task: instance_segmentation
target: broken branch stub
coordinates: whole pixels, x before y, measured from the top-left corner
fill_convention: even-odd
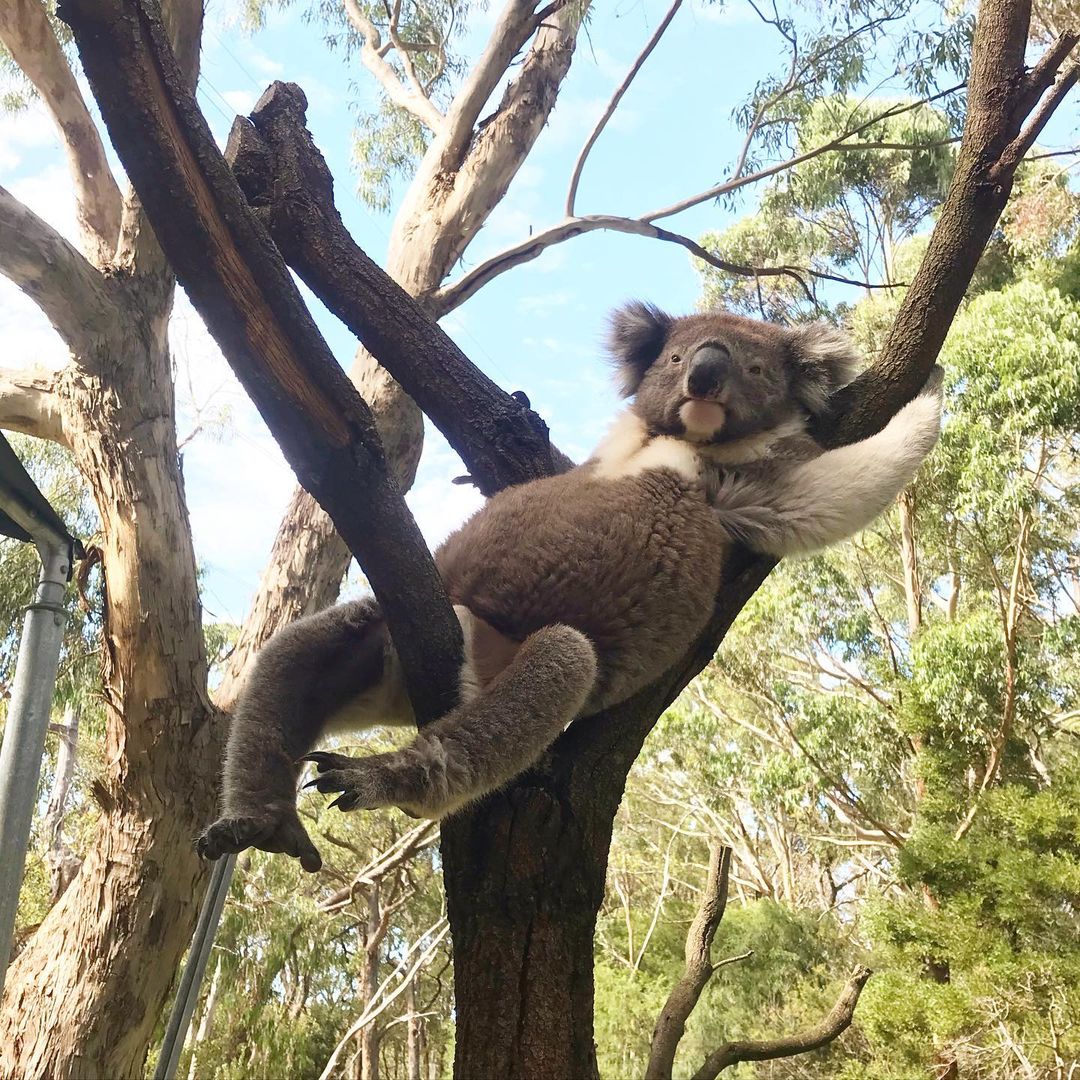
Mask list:
[[[563,471],[571,463],[550,444],[546,423],[535,413],[518,402],[475,367],[418,302],[407,293],[359,247],[343,223],[334,201],[333,178],[306,125],[306,98],[298,85],[276,81],[265,91],[249,117],[235,119],[225,155],[247,199],[263,221],[285,259],[326,306],[349,327],[372,356],[390,372],[459,453],[480,490],[487,496],[506,486]]]

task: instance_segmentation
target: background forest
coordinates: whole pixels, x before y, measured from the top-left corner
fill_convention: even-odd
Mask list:
[[[684,963],[683,948],[716,847],[732,849],[728,903],[712,952],[719,966],[688,1026],[675,1073],[688,1076],[720,1038],[764,1038],[808,1028],[828,1012],[855,965],[873,968],[851,1027],[837,1043],[811,1054],[736,1068],[733,1075],[779,1078],[1080,1078],[1080,270],[1080,201],[1070,181],[1073,157],[1035,150],[942,353],[948,391],[941,445],[895,508],[866,533],[828,553],[780,565],[747,607],[712,663],[661,720],[636,765],[618,818],[596,946],[597,1043],[602,1077],[643,1076],[653,1024]],[[313,794],[302,811],[326,865],[313,877],[286,858],[250,853],[242,857],[178,1075],[202,1078],[354,1076],[426,1080],[449,1075],[453,1056],[453,994],[436,827],[392,813],[340,815]],[[950,177],[959,121],[948,100],[926,104],[865,93],[866,54],[856,53],[783,106],[794,114],[775,122],[795,155],[867,120],[856,147],[784,170],[727,210],[724,226],[697,238],[704,249],[743,265],[812,267],[812,275],[741,276],[696,259],[700,302],[785,321],[827,317],[845,326],[872,358],[916,267]],[[106,720],[100,692],[101,579],[92,565],[79,578],[80,603],[69,626],[21,907],[19,937],[26,940],[77,873],[110,795],[102,789]],[[91,495],[66,451],[52,443],[14,436],[19,454],[77,535],[92,538],[99,526]],[[358,148],[363,193],[387,205],[394,178],[422,150],[399,110],[363,118]],[[0,694],[8,694],[22,608],[31,599],[37,561],[28,547],[0,543]],[[214,687],[224,679],[240,627],[208,618],[204,628]],[[963,20],[941,32],[921,79],[950,71]]]

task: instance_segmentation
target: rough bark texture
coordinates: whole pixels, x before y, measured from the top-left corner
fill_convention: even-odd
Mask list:
[[[772,1060],[799,1055],[819,1048],[831,1042],[844,1032],[853,1020],[855,1008],[863,987],[871,974],[869,969],[862,967],[855,970],[831,1011],[820,1023],[798,1034],[769,1040],[728,1042],[714,1051],[694,1075],[692,1080],[713,1080],[722,1071],[740,1062]]]
[[[459,1077],[585,1077],[597,1075],[593,1030],[593,934],[604,887],[612,826],[630,768],[660,712],[710,659],[732,620],[775,564],[770,560],[747,561],[738,555],[728,564],[715,617],[690,653],[661,680],[619,707],[574,723],[537,766],[507,789],[443,823],[442,853],[454,952],[457,1027],[455,1073]]]
[[[119,330],[79,357],[79,370],[61,379],[57,390],[66,439],[91,487],[102,521],[106,602],[104,616],[104,689],[107,718],[102,821],[82,869],[9,970],[0,1020],[0,1075],[50,1077],[134,1076],[140,1074],[155,1022],[189,938],[205,876],[191,848],[190,838],[213,808],[207,777],[216,773],[220,752],[220,725],[206,695],[206,670],[193,551],[176,450],[171,363],[164,343],[171,291],[168,281],[115,278],[110,281],[114,305],[130,316]]]

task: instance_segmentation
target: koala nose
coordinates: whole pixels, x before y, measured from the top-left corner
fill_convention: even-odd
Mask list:
[[[731,360],[729,351],[721,345],[712,344],[701,347],[694,354],[689,365],[687,377],[687,389],[690,396],[703,398],[715,395],[723,386],[729,373]]]

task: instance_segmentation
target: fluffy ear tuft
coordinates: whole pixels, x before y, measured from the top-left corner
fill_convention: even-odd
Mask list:
[[[636,391],[645,373],[659,355],[674,319],[653,305],[640,301],[633,301],[614,311],[610,317],[606,343],[608,351],[616,367],[619,390],[623,396],[629,397]]]
[[[850,338],[843,332],[827,323],[820,322],[794,328],[789,332],[791,348],[798,372],[793,392],[811,413],[818,413],[823,409],[830,395],[853,379],[859,367],[860,358]]]

